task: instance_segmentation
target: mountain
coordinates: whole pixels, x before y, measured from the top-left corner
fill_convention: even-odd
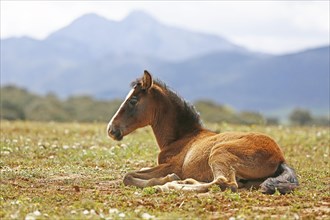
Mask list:
[[[277,56],[272,56],[264,57],[229,53],[231,54],[218,53],[205,56],[182,63],[168,72],[171,72],[179,69],[182,73],[193,73],[185,76],[193,78],[194,91],[193,96],[187,88],[182,90],[184,94],[192,99],[211,97],[218,102],[231,104],[239,109],[247,109],[265,111],[269,112],[275,109],[288,109],[296,107],[303,107],[316,110],[321,110],[325,113],[329,112],[330,89],[329,88],[330,81],[329,76],[330,75],[329,64],[330,57],[329,46],[325,46],[296,53]],[[208,85],[203,87],[201,83]],[[176,86],[180,87],[180,82]]]
[[[185,98],[191,101],[199,99],[210,99],[220,103],[226,103],[240,110],[245,109],[264,112],[280,111],[297,107],[304,107],[318,112],[327,113],[329,109],[329,46],[321,47],[295,53],[276,56],[251,52],[218,36],[203,34],[164,25],[145,13],[137,10],[121,21],[112,21],[94,14],[87,14],[77,19],[67,26],[53,33],[43,40],[36,40],[29,37],[1,39],[1,85],[14,84],[24,87],[34,92],[41,93],[54,92],[62,97],[79,94],[88,94],[104,99],[120,98],[124,97],[129,89],[130,82],[141,75],[144,69],[148,69],[158,78],[164,81]]]
[[[169,60],[174,61],[187,59],[202,54],[206,54],[212,51],[231,51],[233,50],[244,51],[244,48],[237,46],[218,36],[198,33],[167,26],[160,23],[149,15],[141,11],[134,11],[123,20],[119,22],[108,20],[95,14],[88,14],[81,17],[74,21],[68,26],[50,35],[46,40],[53,43],[64,42],[78,42],[83,45],[87,45],[93,57],[98,58],[108,54],[137,54],[141,56],[149,56],[163,60]]]
[[[236,97],[236,100],[240,100],[241,106],[245,106],[249,105],[251,109],[255,105],[261,106],[265,109],[271,110],[280,106],[290,108],[299,106],[314,109],[319,108],[329,109],[330,93],[329,85],[330,81],[329,77],[330,73],[329,66],[329,46],[298,52],[297,53],[273,57],[249,64],[244,69],[244,76],[231,85],[227,84],[227,89],[231,88],[242,94],[240,97]],[[247,101],[242,103],[242,99]],[[248,97],[254,97],[253,99]]]

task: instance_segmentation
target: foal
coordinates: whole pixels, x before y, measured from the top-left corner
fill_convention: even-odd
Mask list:
[[[108,135],[115,140],[120,140],[125,136],[138,128],[150,125],[156,138],[160,151],[158,158],[158,166],[126,174],[123,181],[125,185],[131,185],[139,187],[155,186],[159,190],[164,191],[175,189],[188,191],[205,192],[214,184],[218,184],[223,191],[228,188],[234,191],[243,187],[260,187],[263,193],[272,194],[276,189],[283,194],[290,192],[298,186],[298,180],[293,169],[286,164],[282,151],[272,138],[260,133],[227,132],[218,134],[206,129],[202,125],[198,114],[193,107],[179,97],[161,82],[154,80],[148,71],[144,71],[143,77],[132,84],[132,88],[125,100],[110,121],[107,128]]]

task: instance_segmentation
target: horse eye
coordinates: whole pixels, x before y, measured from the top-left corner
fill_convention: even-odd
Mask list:
[[[137,97],[133,96],[129,101],[129,104],[134,106],[135,105],[136,105],[138,101]]]

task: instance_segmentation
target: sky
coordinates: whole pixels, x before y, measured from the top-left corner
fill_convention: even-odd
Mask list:
[[[224,37],[230,41],[254,51],[276,54],[290,53],[318,46],[329,45],[329,19],[329,0],[317,1],[219,1],[46,1],[31,1],[1,0],[1,38],[28,36],[38,39],[44,39],[51,33],[69,24],[75,19],[87,13],[95,13],[112,20],[119,21],[135,10],[142,10],[148,13],[164,24],[200,32],[214,34]]]

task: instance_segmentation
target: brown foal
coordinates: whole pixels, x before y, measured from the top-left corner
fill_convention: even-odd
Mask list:
[[[148,71],[144,71],[143,77],[132,83],[132,88],[126,98],[110,121],[107,128],[108,135],[115,140],[121,140],[124,136],[141,127],[151,126],[160,149],[158,157],[158,167],[127,173],[124,178],[124,184],[140,187],[154,186],[161,191],[166,191],[170,189],[174,189],[187,191],[206,192],[212,185],[217,184],[223,190],[228,188],[234,191],[240,188],[260,187],[263,193],[272,194],[277,190],[283,194],[290,192],[298,186],[298,180],[293,169],[286,164],[282,151],[273,139],[261,133],[226,132],[219,134],[206,129],[202,126],[199,115],[195,110],[193,106],[187,103],[160,81],[154,80]]]

